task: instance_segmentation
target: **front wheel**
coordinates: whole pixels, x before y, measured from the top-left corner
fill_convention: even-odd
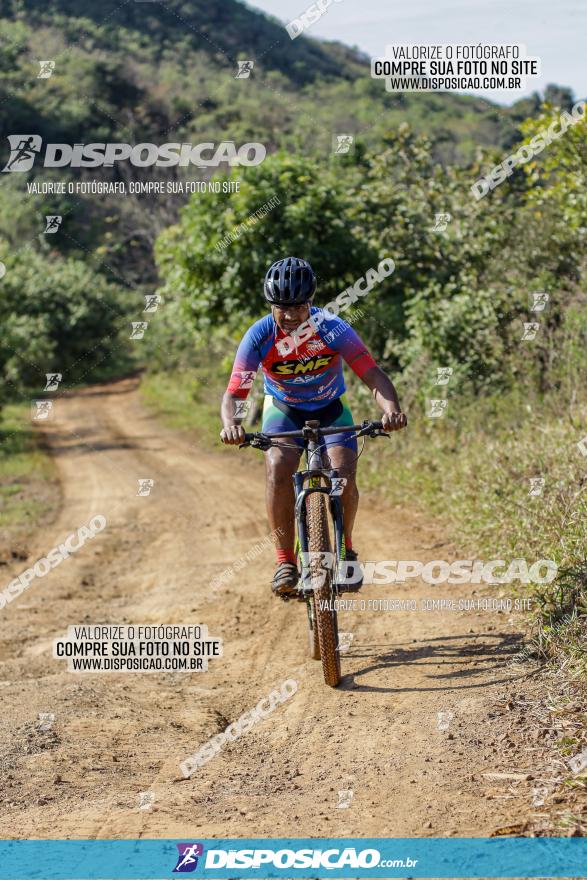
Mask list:
[[[316,624],[315,601],[314,595],[306,599],[308,619],[308,649],[311,659],[317,660],[321,659],[317,625]]]
[[[317,636],[325,683],[335,688],[341,681],[340,657],[338,649],[337,613],[332,605],[333,599],[332,581],[333,567],[323,564],[324,554],[331,554],[331,547],[325,494],[321,492],[312,492],[306,499],[308,545],[313,592],[314,627],[317,632]]]

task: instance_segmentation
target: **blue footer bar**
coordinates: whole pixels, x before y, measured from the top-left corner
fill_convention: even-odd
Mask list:
[[[154,880],[190,875],[194,878],[348,878],[578,878],[587,876],[587,838],[512,838],[404,839],[350,838],[346,839],[295,838],[291,839],[63,840],[0,841],[0,880]]]

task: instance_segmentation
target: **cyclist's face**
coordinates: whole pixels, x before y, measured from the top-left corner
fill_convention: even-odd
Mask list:
[[[280,329],[287,333],[289,333],[293,331],[309,318],[310,314],[310,303],[300,305],[290,305],[282,307],[272,306],[272,312],[275,320]]]

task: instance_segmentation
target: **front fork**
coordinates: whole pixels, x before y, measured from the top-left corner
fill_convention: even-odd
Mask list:
[[[334,469],[317,471],[311,470],[299,471],[293,474],[295,501],[295,514],[297,530],[297,544],[301,565],[301,591],[305,598],[309,598],[312,592],[308,542],[306,499],[310,494],[317,492],[327,495],[329,499],[329,507],[334,527],[334,550],[332,578],[333,583],[337,582],[337,574],[344,549],[342,501],[340,495],[331,495],[333,479],[338,478],[338,471]],[[321,485],[321,479],[325,479],[329,482],[327,486]]]

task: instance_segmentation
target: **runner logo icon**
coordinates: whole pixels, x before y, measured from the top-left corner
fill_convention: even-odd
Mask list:
[[[6,165],[2,170],[4,172],[20,172],[29,171],[33,166],[35,159],[41,148],[42,144],[42,138],[38,135],[9,135],[8,138],[11,151],[10,157]]]
[[[203,855],[204,848],[202,844],[198,843],[180,843],[176,845],[179,853],[177,863],[173,871],[175,873],[183,873],[192,872],[196,869],[198,862],[198,857]]]

